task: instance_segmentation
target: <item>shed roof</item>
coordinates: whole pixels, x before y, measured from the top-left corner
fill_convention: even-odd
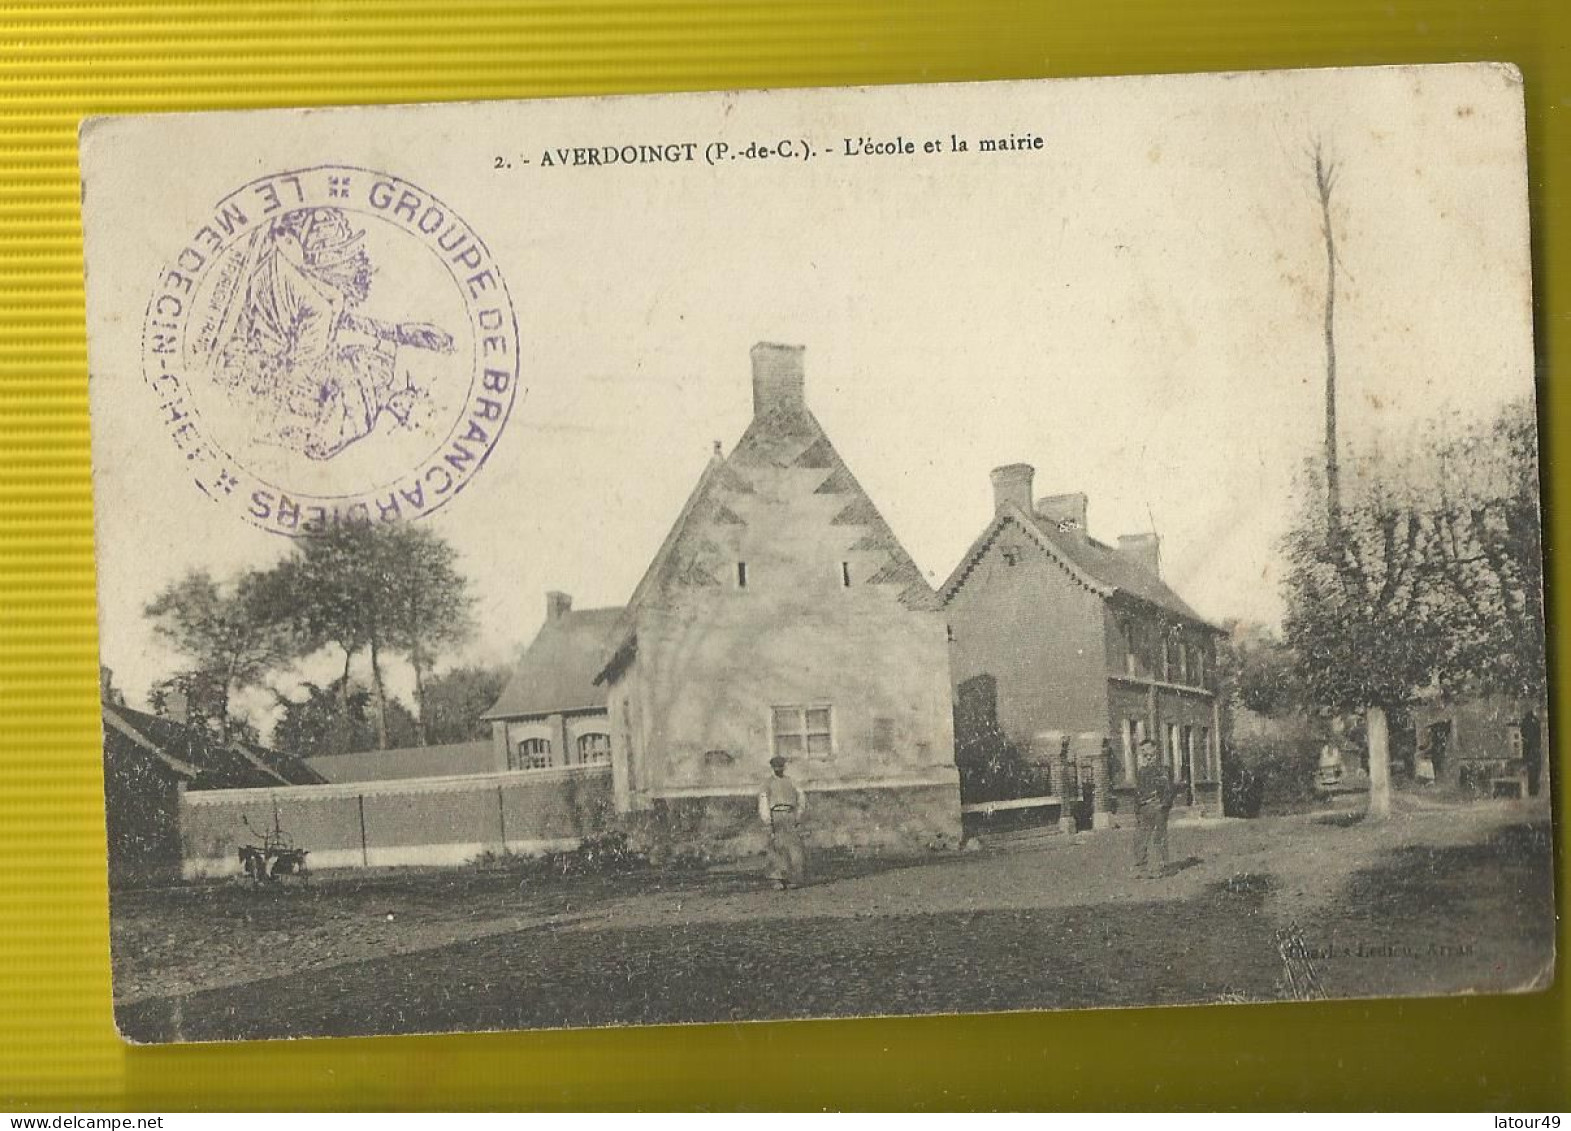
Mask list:
[[[192,789],[250,788],[292,785],[321,784],[326,780],[299,759],[258,745],[237,741],[221,745],[213,735],[175,720],[122,706],[106,703],[102,705],[105,757],[145,760],[165,774],[187,783]]]

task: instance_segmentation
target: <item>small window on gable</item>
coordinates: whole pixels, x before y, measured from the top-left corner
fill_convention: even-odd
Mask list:
[[[840,564],[840,573],[843,587],[851,587],[851,578],[849,562],[843,561]]]
[[[738,561],[736,568],[736,576],[738,588],[746,588],[748,583],[748,574],[747,563],[743,561]]]

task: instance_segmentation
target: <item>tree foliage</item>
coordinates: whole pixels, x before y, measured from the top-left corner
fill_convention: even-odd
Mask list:
[[[419,741],[423,744],[431,740],[432,717],[428,704],[427,676],[434,657],[443,650],[466,642],[473,633],[472,602],[465,578],[458,572],[456,551],[425,527],[402,525],[384,528],[391,543],[382,554],[390,566],[390,639],[408,658],[414,673]]]
[[[467,666],[454,668],[431,678],[425,683],[424,706],[427,740],[432,743],[452,743],[479,740],[490,736],[490,724],[479,717],[495,703],[510,674],[508,667]]]
[[[194,717],[211,722],[225,742],[241,723],[231,711],[231,698],[330,648],[341,657],[340,677],[325,686],[305,683],[303,700],[274,692],[285,714],[277,742],[300,740],[312,751],[328,746],[337,751],[424,743],[426,728],[387,691],[386,664],[402,655],[414,671],[418,711],[425,716],[426,683],[435,661],[472,635],[471,597],[454,549],[426,527],[409,524],[343,524],[296,542],[290,554],[269,570],[247,570],[232,580],[219,581],[206,571],[194,571],[160,591],[144,610],[158,636],[181,652],[183,667],[153,689],[155,703],[167,705],[179,693]],[[364,654],[370,663],[369,701],[354,702],[353,663]],[[367,725],[374,737],[367,745],[360,729]]]
[[[1452,696],[1493,692],[1535,698],[1544,692],[1542,565],[1537,488],[1536,435],[1531,404],[1513,404],[1495,418],[1403,461],[1387,460],[1364,472],[1343,496],[1339,524],[1329,532],[1319,510],[1306,498],[1303,518],[1287,540],[1285,633],[1313,703],[1340,710],[1399,707],[1427,688]]]
[[[348,717],[352,711],[347,699],[351,663],[360,652],[368,653],[371,676],[371,716],[380,748],[396,744],[391,722],[392,702],[386,690],[385,664],[390,655],[404,653],[414,669],[418,701],[424,698],[423,684],[431,663],[443,650],[465,641],[472,632],[468,581],[457,569],[457,552],[428,529],[407,524],[358,524],[343,525],[301,541],[297,553],[274,570],[278,590],[287,593],[298,653],[304,655],[332,645],[344,656],[343,675],[338,682],[341,716]],[[417,726],[415,740],[423,741],[423,729]]]
[[[1235,621],[1227,624],[1228,634],[1219,640],[1217,649],[1218,679],[1229,707],[1241,707],[1262,716],[1276,718],[1297,714],[1306,708],[1308,700],[1296,657],[1290,647],[1268,626],[1259,623],[1243,624]]]
[[[370,711],[371,691],[362,685],[353,684],[346,689],[339,680],[324,686],[309,682],[302,684],[303,698],[295,699],[279,696],[282,713],[273,733],[273,744],[301,757],[309,757],[366,751],[378,748],[378,736]],[[389,705],[389,741],[394,746],[413,745],[415,738],[415,721],[401,702],[394,698]]]
[[[228,742],[235,727],[230,708],[231,695],[260,684],[268,673],[292,656],[293,644],[287,621],[279,616],[276,584],[273,576],[248,570],[230,584],[219,584],[206,570],[196,570],[164,588],[144,608],[157,636],[174,647],[185,659],[187,665],[166,682],[186,694],[188,703],[213,723],[221,742]]]

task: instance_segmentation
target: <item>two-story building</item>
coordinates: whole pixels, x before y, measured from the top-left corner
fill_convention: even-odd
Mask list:
[[[951,672],[961,726],[989,726],[1044,767],[1055,782],[1073,782],[1076,793],[1088,783],[1095,795],[1096,825],[1106,825],[1118,793],[1132,789],[1136,745],[1149,735],[1157,742],[1164,760],[1184,786],[1178,803],[1220,813],[1220,721],[1216,676],[1216,641],[1221,631],[1194,612],[1160,577],[1160,542],[1154,532],[1121,537],[1116,548],[1092,538],[1087,531],[1087,498],[1082,493],[1033,498],[1034,469],[1024,463],[993,470],[994,515],[939,591],[949,623]]]

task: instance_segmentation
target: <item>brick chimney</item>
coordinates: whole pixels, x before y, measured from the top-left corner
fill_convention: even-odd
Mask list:
[[[751,351],[754,405],[755,417],[771,410],[799,412],[805,409],[805,382],[803,358],[805,347],[770,343],[757,343]]]
[[[570,594],[558,591],[547,591],[546,596],[546,618],[548,622],[557,620],[571,610],[572,604],[572,598]]]
[[[994,468],[990,474],[994,491],[995,514],[1003,511],[1007,505],[1012,504],[1029,515],[1031,509],[1034,469],[1030,464],[1017,463]]]
[[[1047,496],[1036,501],[1036,513],[1050,525],[1065,533],[1076,533],[1082,536],[1087,535],[1087,519],[1088,497],[1083,493],[1069,493]]]
[[[1146,533],[1118,536],[1119,552],[1154,575],[1160,577],[1160,538],[1157,533]]]

